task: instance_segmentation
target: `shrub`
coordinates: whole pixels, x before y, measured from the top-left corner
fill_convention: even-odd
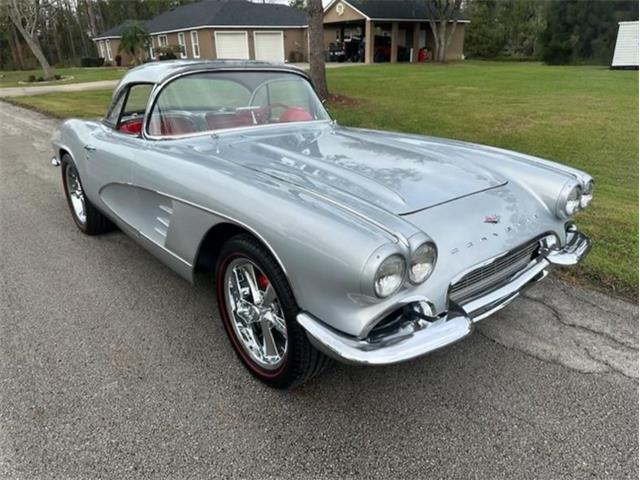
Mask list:
[[[31,83],[36,81],[36,76],[34,75],[29,75],[27,81]]]
[[[120,67],[122,63],[122,56],[118,54],[118,55],[115,56],[115,61],[117,66]]]
[[[54,77],[55,80],[61,80],[62,78],[63,77],[59,74],[55,74]]]
[[[37,78],[37,82],[41,82],[45,81],[44,77],[42,76],[38,76]]]
[[[84,67],[98,67],[102,66],[105,62],[105,59],[102,57],[85,57],[81,59],[81,66]]]

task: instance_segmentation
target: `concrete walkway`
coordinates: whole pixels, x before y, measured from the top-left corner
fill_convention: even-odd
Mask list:
[[[7,97],[34,95],[59,92],[69,92],[102,89],[113,88],[120,80],[106,80],[104,81],[100,81],[55,85],[20,87],[16,87],[0,88],[0,98]]]

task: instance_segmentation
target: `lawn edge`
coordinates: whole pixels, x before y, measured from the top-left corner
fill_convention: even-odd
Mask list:
[[[638,287],[627,285],[623,282],[616,286],[605,283],[594,278],[585,272],[579,271],[569,271],[558,269],[553,269],[553,274],[567,283],[608,295],[614,298],[633,303],[638,303],[639,297]],[[11,97],[1,97],[0,102],[5,102],[11,105],[26,109],[58,120],[62,120],[69,117],[62,116],[48,110],[22,103]],[[351,100],[350,96],[342,98]]]

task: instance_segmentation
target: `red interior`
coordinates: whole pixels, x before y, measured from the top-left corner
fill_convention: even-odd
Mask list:
[[[118,126],[117,130],[120,132],[133,135],[140,135],[142,128],[143,120],[142,116],[138,118],[135,118],[122,123]]]
[[[177,135],[193,133],[197,131],[194,123],[190,119],[180,116],[170,116],[157,117],[151,122],[150,127],[152,134],[157,135]]]
[[[280,117],[279,122],[286,122],[309,121],[313,119],[313,118],[308,111],[301,107],[297,106],[287,108]]]
[[[211,113],[206,115],[206,119],[209,129],[214,130],[247,126],[253,125],[253,118],[250,111],[240,111],[233,114],[215,114]]]

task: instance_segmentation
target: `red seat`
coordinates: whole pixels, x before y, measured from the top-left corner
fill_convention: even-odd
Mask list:
[[[305,109],[296,105],[285,110],[280,117],[279,122],[296,122],[309,121],[314,119],[309,112]]]
[[[133,135],[138,135],[141,133],[143,122],[142,116],[137,118],[131,119],[120,124],[117,129],[120,132]]]

